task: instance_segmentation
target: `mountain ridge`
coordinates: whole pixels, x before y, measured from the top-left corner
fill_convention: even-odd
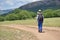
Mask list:
[[[42,9],[43,10],[52,8],[53,9],[60,9],[60,0],[46,0],[44,1],[38,1],[30,3],[20,7],[19,9],[28,10],[32,11],[36,11],[40,9]]]
[[[0,10],[0,15],[7,14],[9,12],[13,11],[13,9],[9,9],[7,10]]]

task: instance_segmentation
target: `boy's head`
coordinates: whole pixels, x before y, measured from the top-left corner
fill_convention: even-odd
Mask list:
[[[38,12],[39,12],[43,11],[39,9]]]
[[[38,10],[37,14],[40,15],[42,15],[42,12],[41,14],[42,10]]]

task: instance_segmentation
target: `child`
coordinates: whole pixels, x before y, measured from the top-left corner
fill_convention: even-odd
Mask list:
[[[37,17],[38,23],[38,32],[42,32],[42,26],[44,17],[43,16],[41,11],[40,9],[37,13]]]

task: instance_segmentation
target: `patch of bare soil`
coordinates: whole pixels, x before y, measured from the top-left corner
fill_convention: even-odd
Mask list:
[[[37,28],[27,27],[26,26],[28,25],[4,25],[2,26],[6,26],[19,29],[31,32],[32,33],[36,36],[38,36],[36,37],[40,40],[60,40],[60,28],[56,27],[43,27],[43,32],[41,33],[39,33]],[[30,26],[29,24],[28,26]]]

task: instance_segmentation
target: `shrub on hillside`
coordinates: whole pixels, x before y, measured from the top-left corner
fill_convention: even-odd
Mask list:
[[[0,21],[4,21],[4,17],[0,16]]]
[[[60,9],[55,10],[51,9],[46,9],[48,10],[43,11],[43,14],[45,18],[49,18],[56,17],[60,17]]]
[[[54,17],[60,17],[60,9],[53,11]]]
[[[17,9],[16,11],[16,8],[13,12],[5,16],[5,20],[21,20],[25,19],[23,20],[33,18],[36,16],[36,13],[30,11],[24,10],[19,10]]]
[[[15,14],[10,14],[6,16],[5,15],[5,20],[10,20],[8,21],[14,20],[18,20],[18,16]]]
[[[15,9],[15,10],[4,16],[2,16],[0,17],[0,21],[9,20],[23,20],[32,18],[36,17],[36,13],[34,12],[25,10]],[[60,9],[52,10],[54,9],[46,9],[48,10],[44,10],[43,13],[44,17],[46,18],[59,17],[60,17]]]

